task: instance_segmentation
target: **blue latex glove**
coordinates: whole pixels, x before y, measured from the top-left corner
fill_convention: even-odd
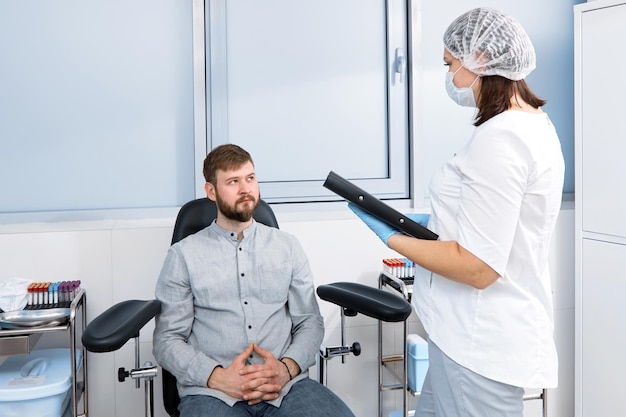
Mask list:
[[[429,221],[430,215],[431,214],[415,213],[405,213],[404,215],[419,224],[424,227],[427,227]]]
[[[348,207],[384,242],[386,246],[387,244],[388,238],[396,234],[400,234],[400,231],[390,226],[386,223],[371,215],[357,206],[352,203],[348,203]]]

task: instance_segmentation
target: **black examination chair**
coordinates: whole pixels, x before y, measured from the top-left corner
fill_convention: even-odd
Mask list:
[[[123,368],[118,369],[118,379],[121,383],[128,377],[134,378],[138,389],[142,378],[145,382],[145,417],[154,416],[152,379],[157,376],[157,367],[149,362],[140,367],[139,348],[139,332],[160,310],[160,303],[156,300],[126,300],[113,306],[98,316],[88,324],[82,337],[83,344],[89,352],[111,352],[119,349],[132,338],[135,338],[135,369],[127,371]],[[335,283],[319,286],[317,290],[319,297],[342,307],[342,316],[360,313],[386,321],[404,321],[411,311],[410,303],[376,288],[354,283]],[[187,203],[180,209],[174,227],[171,245],[205,228],[217,217],[217,208],[214,202],[205,197]],[[179,399],[175,377],[165,369],[162,369],[163,400],[165,409],[170,416],[179,417],[178,407]],[[278,228],[278,224],[272,208],[262,199],[254,215],[255,220],[268,226]],[[350,353],[359,354],[360,348],[356,342],[352,347],[341,347],[320,349],[321,363],[335,356],[342,356]],[[323,365],[320,364],[320,373],[323,374]],[[342,323],[342,345],[343,343],[343,321]]]

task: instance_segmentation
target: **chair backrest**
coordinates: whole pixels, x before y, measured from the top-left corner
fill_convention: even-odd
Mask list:
[[[190,201],[180,208],[175,224],[171,243],[173,244],[192,234],[193,234],[207,227],[217,216],[217,207],[215,203],[207,198],[201,198]],[[254,219],[258,222],[268,226],[278,228],[278,223],[274,214],[270,206],[265,201],[261,200],[259,205],[253,215]]]
[[[182,206],[178,213],[173,232],[171,244],[178,242],[186,237],[199,231],[210,225],[217,216],[217,208],[216,203],[207,198],[200,198],[189,202]],[[175,377],[165,369],[162,370],[163,396],[164,406],[167,413],[173,417],[179,417],[178,407],[180,400],[177,390],[176,381]],[[259,205],[253,215],[254,219],[258,222],[268,226],[278,228],[278,222],[270,206],[265,201],[261,200]]]

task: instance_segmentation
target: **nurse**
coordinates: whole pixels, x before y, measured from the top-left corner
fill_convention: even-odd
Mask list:
[[[449,68],[444,81],[450,98],[462,106],[476,107],[474,132],[462,149],[433,176],[430,187],[432,215],[422,222],[440,236],[438,242],[416,239],[391,228],[354,206],[349,206],[388,246],[424,268],[414,283],[413,301],[414,307],[428,334],[429,350],[429,369],[416,410],[416,416],[522,417],[524,388],[552,388],[557,386],[557,355],[553,337],[553,305],[548,263],[549,246],[560,208],[564,174],[564,164],[559,138],[547,114],[540,109],[546,103],[531,91],[524,78],[535,68],[535,50],[526,32],[514,18],[494,8],[477,8],[463,14],[453,21],[444,33],[443,62]]]

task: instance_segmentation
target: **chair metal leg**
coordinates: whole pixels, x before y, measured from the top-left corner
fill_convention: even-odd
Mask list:
[[[320,347],[318,367],[318,381],[323,385],[327,386],[327,373],[326,369],[327,361],[337,356],[341,357],[343,363],[345,363],[345,356],[351,354],[355,356],[359,356],[361,352],[361,348],[359,342],[355,342],[350,346],[345,345],[345,315],[352,316],[356,315],[340,306],[341,312],[341,323],[340,327],[341,339],[341,346],[325,347],[324,346]]]
[[[326,365],[327,359],[323,358],[324,352],[324,348],[320,348],[319,353],[317,359],[317,372],[318,382],[323,385],[327,387],[326,369]]]
[[[145,417],[154,417],[154,396],[153,381],[153,377],[149,377],[144,381],[145,391]],[[149,366],[153,366],[149,361],[144,365]]]
[[[118,379],[121,383],[128,377],[135,379],[136,385],[140,385],[140,380],[144,379],[145,391],[145,417],[154,417],[154,404],[153,381],[154,377],[156,377],[158,373],[157,367],[150,362],[146,362],[143,367],[134,369],[130,371],[127,371],[123,368],[119,368],[118,373]]]
[[[135,369],[127,371],[123,367],[118,369],[118,382],[124,382],[129,377],[135,380],[135,384],[136,388],[140,388],[140,380],[144,379],[145,393],[145,417],[154,417],[154,398],[153,379],[158,375],[158,368],[149,361],[144,363],[143,367],[139,366],[140,357],[139,354],[139,338],[138,336],[134,338],[135,344]]]

